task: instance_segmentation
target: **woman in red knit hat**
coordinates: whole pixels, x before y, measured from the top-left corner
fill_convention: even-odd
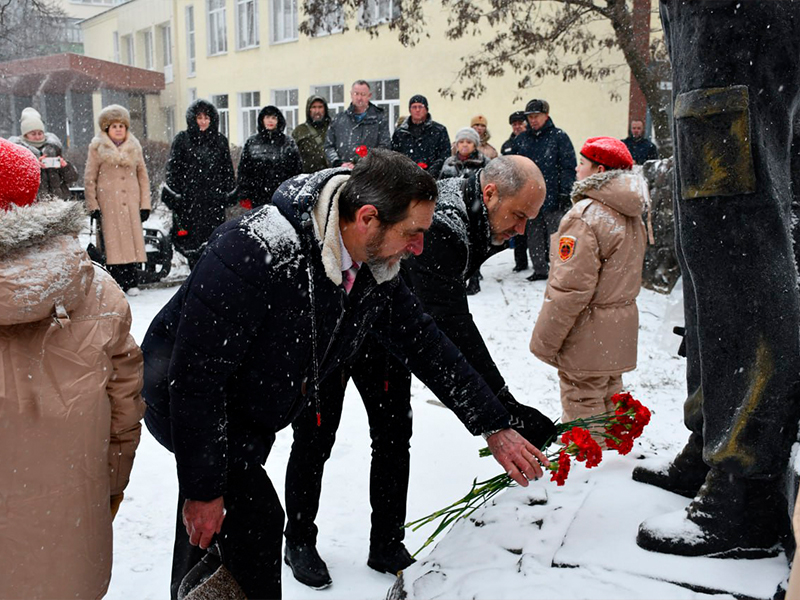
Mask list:
[[[598,137],[587,140],[582,149],[571,197],[573,206],[561,221],[556,238],[558,243],[551,246],[550,270],[544,302],[533,331],[529,348],[537,357],[558,369],[564,421],[587,417],[613,409],[609,398],[622,390],[621,373],[635,369],[637,359],[638,317],[636,298],[639,293],[646,237],[642,216],[648,194],[646,183],[639,173],[632,171],[633,160],[626,146],[615,138]]]

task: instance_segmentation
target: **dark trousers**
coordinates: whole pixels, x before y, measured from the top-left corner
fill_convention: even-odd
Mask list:
[[[676,148],[676,238],[684,281],[688,374],[687,427],[703,432],[703,459],[714,468],[743,479],[779,477],[787,467],[798,424],[800,361],[800,305],[791,233],[792,180],[798,181],[789,149],[798,146],[796,122],[800,100],[800,2],[701,1],[661,3],[661,14],[673,71],[674,136]],[[702,427],[695,415],[700,407]]]
[[[240,465],[231,467],[227,475],[228,490],[224,496],[226,513],[220,533],[215,539],[221,544],[223,563],[249,599],[281,599],[281,554],[284,513],[278,496],[262,465]],[[176,600],[180,583],[186,575],[205,555],[206,551],[191,545],[182,520],[182,508],[185,498],[179,494],[171,583],[171,599]]]
[[[125,264],[111,264],[107,266],[109,272],[117,283],[124,291],[128,291],[131,287],[137,287],[138,283],[137,263],[127,263]]]
[[[528,242],[526,233],[518,235],[513,238],[515,267],[521,270],[526,269],[528,265]]]
[[[412,423],[410,400],[410,371],[376,342],[369,338],[349,368],[366,408],[372,443],[372,457],[370,473],[370,501],[372,509],[370,545],[392,544],[403,540],[409,472],[409,451]],[[317,426],[316,407],[312,403],[293,421],[294,439],[286,473],[287,541],[299,544],[315,544],[318,530],[315,521],[318,512],[324,465],[330,456],[341,417],[346,381],[340,370],[328,377],[321,385],[321,424]]]
[[[549,274],[549,263],[550,237],[557,231],[561,220],[565,213],[559,209],[551,211],[542,212],[534,219],[528,221],[526,227],[526,233],[528,244],[527,248],[530,256],[532,269],[535,274],[545,275]]]

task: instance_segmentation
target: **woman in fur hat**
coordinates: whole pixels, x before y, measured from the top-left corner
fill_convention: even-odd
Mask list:
[[[98,120],[101,133],[90,143],[84,178],[87,207],[94,217],[101,217],[103,240],[107,265],[112,276],[129,295],[137,295],[137,263],[147,262],[142,224],[149,216],[151,206],[149,180],[140,143],[130,131],[130,116],[128,110],[118,105],[110,105],[102,110]]]
[[[52,194],[63,199],[70,199],[72,195],[68,186],[78,180],[78,173],[74,166],[63,158],[63,147],[59,138],[54,134],[46,131],[40,113],[30,106],[22,111],[20,123],[21,136],[11,136],[8,141],[24,147],[32,153],[39,162],[41,170],[40,185],[38,193],[39,199]]]
[[[142,354],[130,334],[131,312],[124,295],[106,271],[92,264],[77,236],[86,221],[82,203],[51,197],[35,202],[41,172],[32,153],[0,138],[0,365],[0,489],[3,495],[0,523],[0,598],[101,598],[108,588],[112,562],[112,521],[123,497],[139,440],[144,406],[140,394],[142,383]]]

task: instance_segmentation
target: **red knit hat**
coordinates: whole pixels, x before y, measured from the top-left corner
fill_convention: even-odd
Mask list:
[[[34,203],[40,185],[41,169],[40,164],[32,153],[23,147],[0,138],[0,209],[7,210],[13,204],[20,206],[25,206]]]
[[[609,169],[616,169],[627,170],[631,169],[634,163],[633,159],[626,145],[621,141],[615,138],[607,137],[596,137],[587,139],[580,152],[584,157]]]

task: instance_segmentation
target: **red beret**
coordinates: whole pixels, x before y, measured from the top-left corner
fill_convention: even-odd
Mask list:
[[[40,163],[30,151],[23,147],[0,138],[0,209],[7,210],[12,203],[18,206],[25,206],[34,203],[40,185],[41,169]]]
[[[601,165],[609,169],[619,169],[626,170],[631,169],[634,163],[633,159],[626,145],[621,141],[615,138],[607,137],[594,137],[587,140],[581,149],[580,154],[592,161]]]

